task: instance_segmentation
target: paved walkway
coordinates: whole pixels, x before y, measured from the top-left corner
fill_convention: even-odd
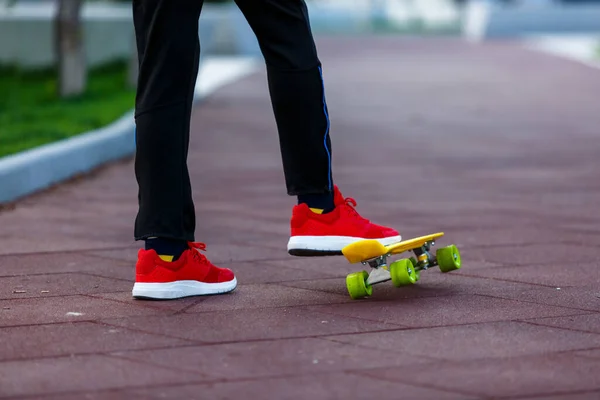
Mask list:
[[[398,227],[406,238],[442,229],[448,235],[439,245],[456,243],[463,252],[464,268],[455,273],[426,272],[417,286],[397,290],[390,284],[377,286],[372,299],[351,302],[345,291],[344,275],[357,269],[340,257],[301,259],[288,256],[285,250],[292,199],[285,194],[274,123],[263,72],[222,89],[195,111],[190,159],[199,222],[198,239],[207,242],[211,259],[236,270],[241,284],[233,295],[168,302],[136,302],[130,297],[137,246],[132,240],[132,224],[136,209],[136,189],[131,161],[107,167],[93,175],[21,201],[0,215],[0,398],[29,397],[39,399],[155,399],[170,398],[261,399],[474,399],[483,398],[596,399],[600,397],[600,114],[598,106],[600,71],[505,44],[475,46],[453,40],[341,38],[320,41],[333,128],[335,177],[346,195],[357,199],[359,211],[373,220]]]

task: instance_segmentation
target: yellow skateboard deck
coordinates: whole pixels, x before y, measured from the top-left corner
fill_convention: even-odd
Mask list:
[[[385,255],[391,255],[398,254],[421,247],[427,243],[443,236],[444,232],[442,232],[432,234],[411,239],[385,246],[376,240],[364,240],[353,243],[343,248],[342,253],[350,263],[361,263]]]

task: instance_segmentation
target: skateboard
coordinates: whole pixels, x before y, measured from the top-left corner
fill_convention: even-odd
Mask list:
[[[348,245],[342,249],[342,253],[351,264],[360,263],[371,266],[371,272],[363,271],[349,274],[346,279],[346,283],[349,295],[353,300],[371,296],[373,291],[373,285],[391,280],[396,288],[415,284],[420,278],[420,272],[436,266],[444,273],[450,272],[461,268],[461,260],[458,248],[454,245],[438,248],[435,255],[431,255],[431,249],[435,244],[435,240],[441,237],[445,234],[440,232],[399,242],[386,246],[375,240],[362,240]],[[407,259],[401,259],[388,264],[388,257],[409,251],[413,251],[414,256]]]

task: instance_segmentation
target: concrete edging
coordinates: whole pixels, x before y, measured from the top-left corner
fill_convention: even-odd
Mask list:
[[[9,156],[0,159],[0,204],[8,203],[51,186],[108,163],[131,156],[135,153],[135,127],[133,111],[129,111],[115,122],[105,127]],[[196,88],[195,102],[200,101],[223,86],[254,72],[257,66],[255,58],[224,57],[220,58],[207,58],[201,65]]]
[[[532,50],[541,52],[577,62],[592,68],[600,69],[600,57],[598,57],[597,52],[600,47],[600,33],[593,35],[549,35],[529,38],[524,41],[526,47]]]
[[[471,41],[477,42],[489,39],[508,38],[548,34],[587,34],[600,31],[600,5],[594,3],[588,4],[557,4],[553,3],[543,4],[523,4],[512,6],[501,5],[489,0],[469,0],[464,11],[462,32],[464,37]]]

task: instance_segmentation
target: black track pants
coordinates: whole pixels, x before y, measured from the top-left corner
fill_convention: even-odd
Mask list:
[[[196,221],[187,161],[192,102],[198,69],[200,46],[198,35],[199,18],[203,4],[203,0],[133,0],[134,20],[140,66],[136,103],[136,148],[135,171],[139,189],[139,210],[135,225],[135,239],[142,239],[153,236],[193,241]],[[325,97],[321,66],[311,31],[306,5],[303,0],[235,0],[256,35],[267,65],[269,89],[278,130],[287,190],[288,195],[324,193],[332,190],[331,153],[328,112]]]

